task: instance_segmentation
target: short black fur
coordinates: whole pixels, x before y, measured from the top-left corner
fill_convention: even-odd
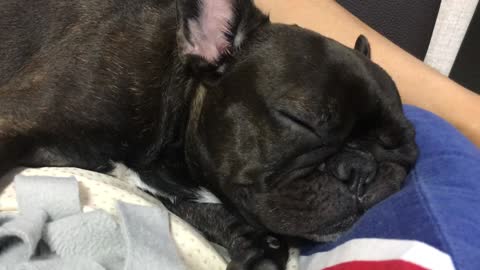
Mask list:
[[[371,62],[368,40],[361,36],[352,50],[316,33],[298,27],[270,23],[268,17],[259,11],[250,0],[78,0],[55,1],[51,0],[5,0],[0,3],[0,139],[0,176],[16,166],[71,166],[108,173],[115,163],[122,163],[139,174],[141,181],[166,197],[158,196],[169,209],[195,226],[211,240],[227,247],[233,259],[228,269],[284,269],[288,254],[287,239],[297,238],[327,242],[349,228],[362,213],[400,188],[417,155],[413,127],[405,118],[395,84],[382,68]],[[227,32],[210,35],[228,40],[226,47],[211,47],[201,44],[205,50],[196,50],[199,40],[192,40],[191,22],[198,22],[202,6],[201,1],[214,1],[231,9]],[[200,203],[199,188],[207,189],[220,199],[222,204]]]

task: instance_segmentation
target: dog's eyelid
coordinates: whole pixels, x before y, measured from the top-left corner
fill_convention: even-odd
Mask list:
[[[318,137],[320,137],[317,132],[313,127],[313,126],[291,113],[286,111],[286,110],[281,109],[277,109],[276,111],[281,117],[285,118],[301,127],[306,130],[307,130],[311,133],[312,133]]]

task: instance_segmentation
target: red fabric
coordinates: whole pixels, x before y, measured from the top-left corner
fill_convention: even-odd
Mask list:
[[[323,269],[324,270],[427,270],[427,269],[412,263],[400,260],[389,260],[387,261],[355,261],[343,263]]]

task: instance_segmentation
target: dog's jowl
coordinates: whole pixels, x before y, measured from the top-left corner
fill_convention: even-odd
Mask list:
[[[210,240],[226,247],[232,258],[229,269],[284,269],[287,257],[287,242],[290,238],[327,241],[348,229],[363,212],[399,189],[416,157],[413,128],[403,115],[401,103],[395,84],[383,69],[370,61],[370,49],[366,37],[360,36],[354,50],[316,33],[294,26],[274,24],[248,0],[64,0],[0,0],[0,175],[17,166],[71,166],[108,173],[115,172],[115,164],[120,164],[134,176],[141,187],[158,196],[170,210],[195,226]]]

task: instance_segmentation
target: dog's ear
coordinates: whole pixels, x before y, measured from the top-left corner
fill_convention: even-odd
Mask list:
[[[371,50],[370,45],[368,40],[365,36],[361,35],[357,38],[355,45],[355,49],[370,59],[371,57]]]
[[[183,63],[188,65],[196,71],[216,71],[243,43],[247,41],[250,33],[266,22],[268,22],[268,17],[260,12],[254,5],[252,0],[177,0],[177,16],[178,26],[177,39],[180,57]]]

